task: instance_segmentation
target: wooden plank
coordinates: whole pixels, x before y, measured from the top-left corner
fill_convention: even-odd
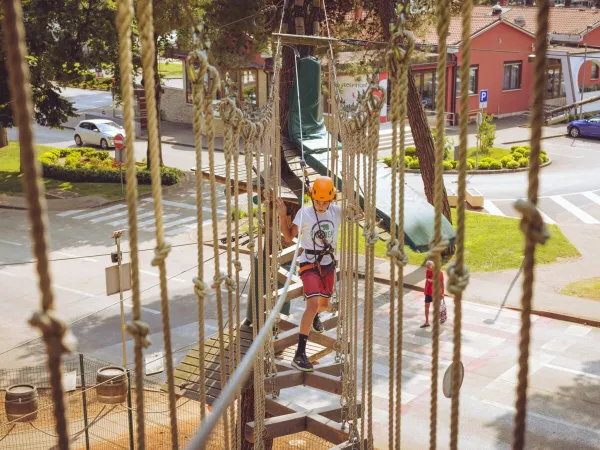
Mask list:
[[[307,386],[322,390],[336,395],[342,395],[342,382],[339,377],[323,373],[315,372],[305,372],[304,383]]]
[[[311,433],[327,441],[338,445],[348,440],[348,425],[343,430],[341,424],[333,421],[317,414],[311,414],[306,417],[306,431]]]
[[[265,438],[272,439],[302,432],[306,430],[306,422],[307,412],[301,412],[299,413],[294,413],[267,419],[264,422],[266,435]],[[250,422],[246,424],[245,431],[245,438],[250,442],[254,442],[254,428],[255,422]]]
[[[273,380],[275,383],[275,389],[283,389],[291,387],[299,386],[304,384],[304,373],[294,369],[278,373],[275,377],[265,378],[264,383],[265,389],[268,393],[272,390],[272,386]]]
[[[279,261],[282,265],[290,263],[293,259],[293,257],[295,250],[295,246],[290,246],[289,248],[283,249],[279,257]],[[300,255],[300,250],[299,253]]]
[[[279,399],[273,399],[268,396],[265,399],[265,408],[266,412],[272,416],[280,416],[297,412],[301,412],[303,410],[298,407],[290,401],[283,401]]]

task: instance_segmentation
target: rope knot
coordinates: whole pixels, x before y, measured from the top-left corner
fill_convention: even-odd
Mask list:
[[[447,268],[448,280],[447,285],[448,291],[454,294],[457,294],[465,290],[469,282],[470,275],[466,266],[464,265],[460,268],[457,266],[455,261],[451,262]]]
[[[189,55],[187,59],[188,63],[187,65],[188,75],[193,84],[203,84],[207,72],[208,66],[208,61],[206,57],[205,53],[199,50],[193,50]],[[194,63],[197,63],[199,65],[198,69],[194,69]]]
[[[375,245],[377,243],[379,239],[379,235],[377,232],[365,231],[364,233],[365,241],[365,245],[371,247]]]
[[[255,239],[253,238],[251,238],[248,243],[247,246],[248,250],[252,251],[255,247]]]
[[[235,267],[236,271],[240,272],[242,269],[242,264],[240,260],[234,259],[232,261],[233,266]]]
[[[436,256],[441,255],[442,252],[446,250],[449,244],[449,241],[446,236],[442,236],[438,242],[435,242],[435,239],[432,239],[429,244],[430,249],[427,256],[429,260],[430,259]]]
[[[228,98],[219,104],[220,114],[223,120],[224,124],[229,125],[232,123],[234,117],[236,112],[236,108],[235,104],[232,100]]]
[[[30,325],[37,328],[41,331],[46,342],[51,352],[60,355],[67,353],[71,353],[75,348],[77,341],[74,335],[69,332],[67,325],[62,320],[55,316],[52,311],[36,311],[29,320]]]
[[[151,339],[147,336],[149,333],[149,326],[144,322],[137,320],[132,320],[126,324],[126,329],[129,334],[135,338],[139,338],[140,345],[144,348],[148,348],[151,344]]]
[[[212,100],[215,96],[220,86],[221,82],[219,73],[217,69],[210,65],[206,68],[209,76],[208,87],[206,91],[207,97],[207,101],[212,103]]]
[[[222,283],[225,282],[226,286],[229,291],[233,291],[236,289],[236,285],[235,281],[225,274],[224,273],[220,273],[219,275],[214,277],[213,281],[214,281],[212,288],[219,288]]]
[[[520,227],[524,234],[528,237],[533,239],[537,244],[544,244],[550,236],[540,213],[535,204],[528,200],[519,199],[514,203],[514,207],[522,216]]]
[[[253,140],[256,132],[256,127],[253,122],[247,120],[246,119],[242,125],[242,129],[241,130],[242,136],[245,141],[249,141]]]
[[[164,261],[167,257],[171,249],[171,245],[165,242],[162,246],[156,247],[154,250],[155,255],[151,263],[152,266],[157,266],[164,262]]]
[[[361,209],[360,206],[353,202],[347,206],[346,211],[346,221],[355,223],[361,221],[364,217],[364,213]]]
[[[408,256],[400,247],[398,243],[395,239],[391,239],[387,241],[387,245],[388,251],[387,249],[386,255],[391,259],[393,263],[399,266],[405,267],[408,263]]]
[[[197,277],[193,278],[194,287],[194,291],[197,296],[202,299],[203,298],[209,295],[209,292],[208,285],[201,280]]]

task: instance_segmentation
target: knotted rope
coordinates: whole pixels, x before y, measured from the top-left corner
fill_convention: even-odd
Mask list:
[[[538,27],[535,43],[535,65],[534,96],[532,105],[531,128],[531,145],[529,179],[527,202],[517,202],[516,207],[523,215],[521,227],[526,237],[523,266],[523,289],[521,302],[522,306],[519,351],[519,364],[513,449],[522,450],[525,445],[527,393],[528,381],[528,366],[534,274],[535,258],[535,251],[538,243],[544,243],[548,237],[537,209],[540,161],[540,144],[544,122],[543,112],[544,106],[546,79],[546,69],[548,42],[547,38],[548,34],[550,5],[548,0],[539,0],[538,5]]]
[[[46,235],[46,204],[39,171],[39,165],[35,159],[33,132],[31,121],[34,113],[31,97],[29,68],[26,60],[27,54],[21,2],[17,0],[5,0],[4,5],[4,19],[2,24],[5,41],[6,65],[9,77],[9,83],[15,123],[19,128],[19,142],[21,150],[21,165],[23,172],[23,181],[30,225],[30,232],[36,264],[41,301],[41,311],[34,314],[30,322],[42,330],[48,353],[48,369],[50,373],[50,380],[58,440],[58,449],[69,450],[69,440],[65,406],[63,394],[61,361],[63,352],[68,351],[71,345],[65,341],[66,326],[53,315],[54,299],[48,262],[48,247]]]

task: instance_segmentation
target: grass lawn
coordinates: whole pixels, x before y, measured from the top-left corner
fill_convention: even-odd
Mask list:
[[[595,278],[587,279],[573,282],[564,287],[560,292],[562,294],[597,300],[600,300],[600,276]]]
[[[519,226],[519,220],[466,211],[466,231],[465,260],[470,272],[490,272],[494,271],[519,268],[521,264],[524,246],[524,238]],[[539,246],[536,255],[537,264],[548,264],[569,258],[580,257],[581,255],[562,233],[556,225],[549,225],[551,237],[544,246]],[[425,253],[420,254],[407,249],[410,264],[417,265],[422,265],[426,257]],[[386,253],[387,249],[385,242],[379,241],[375,247],[375,256],[382,258],[387,258]],[[360,252],[364,254],[364,239],[361,233],[360,238]],[[456,228],[456,213],[453,208],[453,223]],[[445,262],[444,268],[448,263],[452,260]]]
[[[183,78],[183,66],[181,62],[171,62],[173,63],[165,62],[159,62],[158,67],[159,73],[167,78]]]
[[[490,150],[489,154],[485,155],[480,150],[479,155],[479,160],[486,157],[490,157],[499,161],[504,157],[511,154],[509,149],[495,147]],[[476,147],[472,147],[468,149],[468,158],[472,158],[475,159],[476,155]]]
[[[19,143],[10,141],[9,146],[0,149],[0,193],[16,195],[21,195],[24,193],[23,186],[19,172]],[[109,200],[115,200],[123,198],[121,191],[121,187],[119,183],[101,183],[67,182],[45,178],[43,181],[46,191],[49,191],[58,189],[71,192],[80,196],[101,196]],[[151,191],[151,185],[138,185],[139,194],[147,193]],[[36,146],[38,153],[46,151],[50,148],[42,146]]]

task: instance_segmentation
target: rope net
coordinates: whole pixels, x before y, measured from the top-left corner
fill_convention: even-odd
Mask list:
[[[214,274],[209,282],[204,269],[203,245],[198,245],[198,270],[192,281],[198,304],[199,359],[198,372],[200,419],[198,431],[188,443],[189,450],[215,446],[242,449],[246,425],[242,420],[242,387],[253,371],[254,391],[254,446],[259,450],[266,447],[265,380],[271,380],[268,394],[274,399],[278,397],[274,341],[279,332],[279,315],[292,279],[291,269],[280,295],[277,284],[281,249],[279,222],[274,201],[281,193],[281,151],[279,105],[282,44],[278,36],[274,60],[274,78],[266,107],[252,112],[240,110],[230,98],[218,103],[223,123],[226,191],[226,263],[222,269],[219,254],[215,167],[215,117],[213,103],[221,84],[219,70],[209,63],[207,42],[202,29],[196,31],[195,47],[188,57],[188,76],[192,85],[196,172],[197,241],[203,244],[203,135],[207,138],[214,261]],[[377,76],[353,106],[343,105],[337,79],[333,44],[329,41],[331,118],[327,173],[344,181],[340,191],[344,217],[341,227],[339,291],[334,305],[338,320],[335,344],[335,361],[341,365],[341,429],[348,432],[348,447],[373,449],[373,355],[375,243],[380,239],[376,231],[377,153],[379,145],[379,116],[388,94],[377,85]],[[31,99],[22,12],[19,0],[4,1],[4,31],[12,101],[19,132],[27,204],[40,291],[40,309],[29,322],[41,331],[46,345],[57,449],[71,448],[61,376],[62,355],[72,350],[73,343],[66,326],[55,313],[46,235],[46,208],[39,170],[34,154]],[[392,213],[387,255],[390,259],[389,386],[388,448],[399,449],[402,435],[401,414],[404,267],[407,263],[404,242],[405,135],[409,66],[415,42],[402,17],[405,12],[399,8],[385,60],[391,83],[392,155]],[[532,135],[527,199],[514,204],[523,216],[521,228],[526,236],[519,365],[513,449],[524,449],[528,364],[535,250],[548,236],[537,208],[539,160],[543,105],[549,7],[548,0],[539,1],[536,45],[536,83],[531,123]],[[118,0],[116,13],[127,156],[127,205],[132,267],[132,318],[126,329],[134,338],[136,432],[138,449],[146,448],[143,364],[143,350],[150,345],[148,325],[142,321],[140,297],[134,141],[131,34],[134,13],[132,0]],[[137,5],[148,116],[149,141],[156,241],[154,264],[159,269],[162,322],[167,373],[170,447],[180,448],[167,285],[166,262],[170,247],[164,236],[158,130],[155,96],[152,0],[139,0]],[[456,259],[448,268],[448,291],[454,294],[454,345],[451,369],[451,404],[450,448],[458,448],[461,353],[462,294],[470,278],[464,260],[469,67],[472,2],[462,2],[461,98]],[[437,413],[441,254],[448,244],[441,232],[446,62],[446,42],[450,15],[449,0],[438,0],[436,11],[438,39],[434,237],[430,245],[430,256],[434,263],[431,395],[429,448],[437,448]],[[253,342],[243,358],[241,354],[240,303],[240,262],[239,233],[240,162],[245,168],[248,180],[248,212],[253,211],[252,194],[256,192],[258,216],[249,213],[248,247],[258,258],[250,258],[250,301],[253,307]],[[218,342],[221,393],[207,415],[204,357],[205,328],[204,301],[213,289],[216,299],[219,331]],[[365,242],[365,284],[363,316],[359,318],[358,250],[361,225]],[[359,335],[362,339],[362,380],[359,392]],[[338,133],[344,142],[344,152],[338,152]],[[294,268],[300,248],[297,242],[292,263]],[[360,193],[364,193],[364,213],[360,207]],[[240,159],[240,140],[243,144],[243,163]],[[328,34],[329,24],[323,2]],[[225,336],[226,323],[231,331]]]

